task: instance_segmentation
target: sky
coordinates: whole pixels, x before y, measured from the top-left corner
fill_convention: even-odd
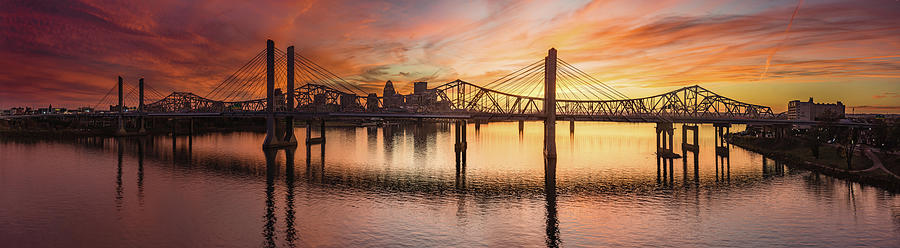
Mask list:
[[[775,112],[785,111],[789,100],[843,101],[849,113],[900,113],[900,0],[813,1],[777,0],[743,1],[628,0],[624,1],[304,1],[169,0],[145,1],[34,1],[0,0],[0,108],[19,106],[94,106],[115,83],[117,75],[132,83],[141,78],[160,91],[189,91],[204,96],[265,47],[265,39],[272,39],[281,50],[292,44],[301,54],[369,92],[379,92],[387,79],[403,92],[411,91],[413,81],[429,81],[431,86],[458,79],[482,85],[543,58],[551,47],[559,49],[559,57],[630,97],[649,96],[696,84],[732,99],[772,107]]]

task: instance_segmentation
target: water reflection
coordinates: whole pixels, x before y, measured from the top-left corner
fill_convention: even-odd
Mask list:
[[[262,233],[264,237],[264,241],[263,246],[268,247],[276,247],[275,238],[275,228],[276,218],[275,213],[274,192],[275,188],[274,183],[277,171],[277,166],[275,162],[277,150],[273,149],[266,149],[264,151],[266,163],[266,175],[265,198],[265,213],[263,216],[264,220],[264,224]]]
[[[545,203],[546,211],[546,243],[547,247],[557,247],[561,244],[559,228],[559,222],[557,216],[557,205],[556,174],[556,167],[557,163],[556,159],[545,159],[545,195],[546,205]]]
[[[763,178],[767,178],[775,176],[784,176],[784,169],[785,165],[782,162],[773,160],[773,165],[769,166],[769,160],[766,156],[762,156],[762,174]]]
[[[121,210],[120,220],[91,222],[102,230],[128,229],[147,237],[111,232],[110,237],[152,246],[158,240],[186,239],[178,243],[159,246],[216,246],[224,243],[239,246],[316,246],[339,247],[374,246],[487,246],[501,244],[520,246],[539,244],[549,246],[723,246],[760,245],[787,246],[803,244],[851,246],[856,245],[890,246],[900,223],[896,196],[876,188],[869,188],[801,170],[790,170],[779,162],[736,148],[730,148],[730,156],[715,156],[711,146],[701,144],[702,152],[684,151],[682,161],[657,161],[658,185],[653,179],[652,127],[640,126],[608,130],[588,124],[579,127],[578,137],[561,142],[559,161],[534,160],[542,156],[539,132],[516,134],[516,122],[485,125],[480,129],[480,141],[470,142],[468,163],[453,164],[454,130],[426,123],[405,127],[398,125],[386,128],[329,129],[329,151],[325,145],[304,146],[306,158],[294,158],[295,150],[260,152],[261,134],[242,132],[181,137],[173,147],[169,136],[140,139],[81,139],[77,145],[41,145],[61,154],[106,162],[100,169],[76,165],[50,167],[42,164],[28,169],[57,168],[70,176],[60,179],[72,185],[90,185],[77,180],[96,178],[104,190],[98,199],[108,208],[72,210],[57,206],[68,222],[77,223],[70,217],[82,212]],[[13,161],[30,159],[52,164],[52,159],[8,154],[29,152],[28,145],[0,143],[0,153]],[[194,216],[197,227],[187,239],[166,231],[166,227],[188,225],[182,216]],[[122,171],[137,169],[137,198],[122,197],[123,188],[133,189],[134,185],[124,185]],[[116,202],[108,202],[110,179],[116,178]],[[670,227],[688,228],[701,232],[672,236]],[[681,163],[681,180],[674,180],[674,163]],[[144,200],[151,208],[126,208]],[[13,196],[45,197],[28,191]],[[295,159],[300,167],[306,159],[306,173],[294,167]],[[3,180],[1,190],[10,190],[10,180]],[[874,237],[859,242],[845,237]],[[16,208],[0,200],[0,209]],[[845,232],[841,239],[828,234],[839,231]],[[713,175],[717,181],[732,181],[727,184],[713,184]],[[640,132],[629,133],[631,129],[648,131],[646,137]],[[285,152],[283,176],[280,153]],[[72,167],[92,173],[78,174]],[[75,199],[75,206],[89,206]],[[509,227],[497,227],[498,223],[510,223]],[[752,242],[765,236],[767,242]],[[108,169],[117,162],[116,172]],[[737,237],[725,240],[711,237]]]
[[[146,141],[144,137],[142,137],[137,140],[138,144],[138,161],[137,184],[137,190],[138,190],[137,194],[140,206],[143,206],[144,200],[144,161],[145,143]]]
[[[125,148],[123,138],[116,139],[117,147],[117,167],[116,180],[115,201],[117,210],[121,210],[123,203],[123,183],[122,174],[123,156]]]
[[[289,247],[295,247],[295,241],[298,239],[297,232],[294,226],[295,220],[294,191],[295,186],[294,179],[295,175],[294,168],[294,154],[296,150],[296,147],[285,149],[285,189],[286,193],[285,200],[285,240]]]
[[[716,169],[716,182],[730,182],[731,176],[731,160],[729,155],[727,153],[723,154],[716,154],[716,161],[715,165]]]

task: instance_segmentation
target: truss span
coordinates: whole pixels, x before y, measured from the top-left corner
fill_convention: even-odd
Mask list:
[[[699,122],[717,120],[749,120],[780,119],[769,107],[741,102],[715,93],[699,86],[694,85],[658,95],[641,98],[617,100],[571,100],[561,99],[556,102],[556,111],[559,118],[566,119],[591,120],[659,121],[695,121]],[[539,116],[543,114],[544,98],[514,95],[486,88],[460,80],[457,80],[434,88],[440,101],[449,103],[451,111],[482,115],[493,118]]]
[[[544,98],[515,95],[486,88],[460,80],[456,80],[428,90],[428,94],[396,96],[394,106],[386,106],[384,97],[358,95],[341,91],[325,85],[306,84],[294,89],[296,106],[286,106],[285,95],[278,92],[275,100],[276,110],[282,112],[321,113],[396,113],[464,115],[495,119],[537,119],[543,115]],[[557,100],[555,108],[560,119],[583,120],[707,122],[713,121],[768,120],[783,119],[768,107],[741,102],[715,93],[696,85],[649,97],[619,100]],[[176,92],[146,106],[146,111],[152,113],[233,112],[260,112],[265,110],[265,99],[258,99],[242,101],[216,101],[185,92]]]

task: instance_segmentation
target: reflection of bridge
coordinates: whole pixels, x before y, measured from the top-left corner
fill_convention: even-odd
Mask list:
[[[548,157],[555,157],[555,120],[570,120],[570,128],[574,129],[574,121],[660,122],[657,132],[661,139],[657,147],[671,152],[672,123],[717,123],[723,127],[735,123],[791,124],[788,120],[783,120],[768,107],[745,103],[722,96],[698,86],[687,87],[650,97],[630,98],[587,74],[556,56],[556,49],[551,49],[545,58],[487,84],[480,85],[457,80],[428,89],[418,87],[412,95],[383,95],[369,94],[288,47],[286,52],[276,48],[270,39],[267,47],[205,96],[184,92],[175,92],[165,96],[154,90],[158,100],[145,105],[143,79],[138,86],[137,110],[127,111],[121,77],[118,86],[118,103],[114,106],[118,111],[111,114],[119,117],[119,134],[125,134],[122,118],[128,117],[137,118],[143,131],[143,119],[147,117],[212,117],[219,116],[267,117],[267,136],[264,147],[290,146],[296,144],[292,128],[294,119],[321,120],[323,127],[325,119],[356,118],[418,118],[453,119],[464,124],[468,120],[520,120],[539,120],[545,123],[545,152]],[[465,138],[458,139],[457,150],[465,151]],[[306,142],[324,142],[324,138],[312,139],[308,137]],[[455,126],[464,133],[466,124]]]

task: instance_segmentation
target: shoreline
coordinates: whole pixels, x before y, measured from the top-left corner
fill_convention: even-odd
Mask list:
[[[866,148],[853,156],[854,163],[866,161],[872,164],[867,167],[856,169],[851,169],[841,168],[822,162],[823,159],[810,159],[803,156],[799,156],[794,152],[778,149],[778,147],[785,145],[780,142],[770,138],[763,138],[744,136],[738,136],[730,133],[726,138],[729,143],[747,150],[761,154],[766,157],[784,162],[788,165],[801,168],[830,176],[855,182],[879,187],[894,192],[900,192],[900,182],[895,175],[882,165],[880,161],[873,161],[866,156]],[[830,162],[847,163],[842,161],[825,160]],[[805,149],[804,146],[798,149]]]

